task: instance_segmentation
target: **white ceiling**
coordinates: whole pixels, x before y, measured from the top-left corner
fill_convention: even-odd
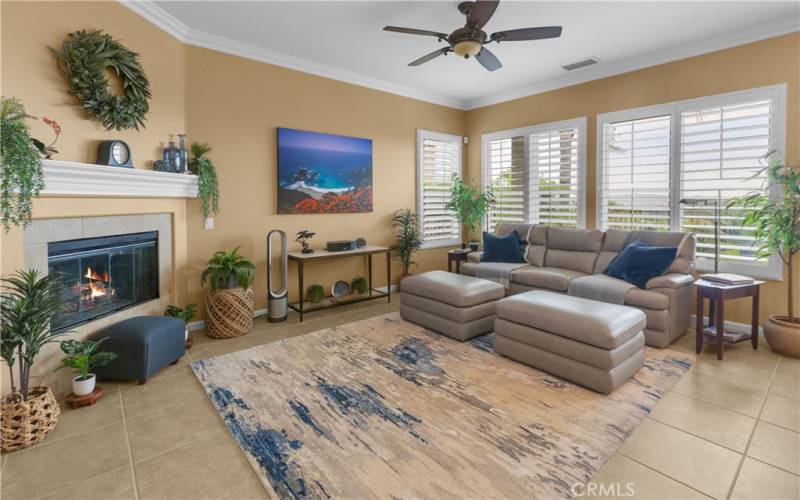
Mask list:
[[[380,28],[392,25],[449,32],[464,25],[464,16],[457,11],[457,1],[397,2],[370,1],[350,2],[328,1],[158,1],[146,6],[125,4],[168,29],[185,41],[348,81],[466,109],[706,52],[800,29],[800,1],[593,2],[561,1],[502,1],[484,31],[490,32],[532,26],[563,25],[562,37],[551,40],[490,44],[491,49],[505,66],[491,74],[473,60],[464,60],[450,54],[418,67],[408,67],[407,63],[444,45],[434,38],[385,32]],[[563,65],[594,56],[602,63],[579,71],[565,72]]]

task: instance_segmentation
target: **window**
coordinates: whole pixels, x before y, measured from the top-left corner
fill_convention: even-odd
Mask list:
[[[421,130],[417,130],[417,213],[419,218],[420,232],[423,242],[423,248],[429,248],[459,245],[461,241],[460,225],[454,215],[445,206],[450,200],[453,177],[461,174],[461,138],[458,136]]]
[[[483,184],[492,194],[495,200],[487,217],[487,231],[494,231],[498,223],[537,223],[568,227],[585,227],[584,183],[585,161],[585,140],[586,118],[540,125],[483,135],[484,165]]]
[[[688,231],[697,235],[697,268],[702,271],[712,270],[714,253],[714,207],[679,202],[694,199],[715,200],[721,208],[720,239],[720,269],[724,272],[736,272],[764,278],[780,279],[782,270],[779,258],[762,259],[756,256],[751,228],[740,226],[745,214],[741,209],[725,207],[731,199],[765,187],[762,158],[771,149],[784,150],[785,84],[746,91],[632,110],[598,115],[598,176],[600,188],[598,195],[598,221],[601,228]]]

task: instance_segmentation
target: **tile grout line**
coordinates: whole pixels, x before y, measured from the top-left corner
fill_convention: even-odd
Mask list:
[[[784,359],[780,357],[773,370],[773,372],[767,385],[767,391],[763,396],[758,414],[756,418],[756,424],[751,432],[746,445],[745,450],[738,465],[732,482],[725,498],[730,499],[737,483],[744,463],[748,456],[747,454],[749,450],[756,431],[761,420],[761,416],[764,410],[771,386],[777,374],[778,369]]]
[[[123,399],[122,395],[122,391],[119,391],[119,401],[123,420],[123,426],[126,444],[129,460],[130,471],[133,484],[134,494],[134,498],[137,500],[140,498],[138,489],[138,485],[132,453],[129,434],[127,425],[127,421]]]
[[[708,443],[738,454],[742,455],[746,452],[739,452],[739,451],[722,444],[713,441],[703,436],[694,433],[671,424],[652,417],[648,415],[646,418],[691,436],[702,440]],[[752,417],[749,417],[754,420],[754,428],[758,421]]]
[[[618,450],[615,452],[646,468],[654,472],[659,475],[676,482],[708,498],[712,499],[713,497],[691,486],[656,469],[622,452]]]

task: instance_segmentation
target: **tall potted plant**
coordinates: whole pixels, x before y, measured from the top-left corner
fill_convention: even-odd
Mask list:
[[[474,238],[474,233],[479,229],[484,218],[494,200],[492,194],[487,191],[482,193],[478,186],[470,184],[457,175],[453,180],[453,185],[451,189],[451,199],[444,207],[453,212],[460,223],[467,228],[468,232],[473,235],[470,241],[470,247],[477,252],[479,244],[478,240]]]
[[[753,228],[753,234],[758,242],[757,254],[761,257],[778,256],[787,267],[788,274],[787,315],[770,315],[764,326],[764,336],[774,351],[794,357],[800,357],[800,318],[794,308],[795,287],[794,274],[795,257],[800,251],[800,165],[789,166],[773,151],[766,155],[770,163],[766,168],[768,185],[764,192],[753,193],[733,201],[728,205],[745,209],[746,214],[741,225]],[[771,196],[768,192],[770,187],[778,188],[780,192],[779,196]]]
[[[414,253],[421,247],[422,243],[418,227],[418,218],[415,212],[408,208],[395,211],[392,220],[392,224],[395,229],[396,243],[392,248],[392,252],[393,258],[399,262],[401,267],[401,279],[409,275],[410,267],[416,264],[412,259]]]
[[[38,270],[16,271],[12,277],[2,279],[2,293],[0,297],[0,355],[9,369],[10,392],[0,403],[2,415],[0,422],[0,452],[10,452],[29,447],[41,441],[54,429],[61,410],[50,388],[43,386],[30,386],[31,370],[37,356],[46,344],[56,341],[62,334],[50,331],[50,322],[62,309],[61,292],[62,288],[57,275],[40,276]]]
[[[209,336],[219,338],[230,338],[244,335],[251,330],[253,323],[254,300],[251,286],[255,278],[255,267],[246,257],[239,254],[240,247],[236,246],[231,252],[217,251],[208,262],[200,280],[207,290],[205,297],[206,309],[205,327]]]

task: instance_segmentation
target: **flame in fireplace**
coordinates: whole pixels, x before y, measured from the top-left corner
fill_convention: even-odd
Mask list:
[[[107,292],[105,287],[102,282],[98,280],[99,281],[91,281],[89,284],[89,288],[91,292],[91,297],[93,298],[106,296]]]
[[[92,270],[92,268],[87,266],[86,274],[83,276],[91,280],[97,280],[106,282],[110,282],[108,271],[104,272],[102,275]]]

